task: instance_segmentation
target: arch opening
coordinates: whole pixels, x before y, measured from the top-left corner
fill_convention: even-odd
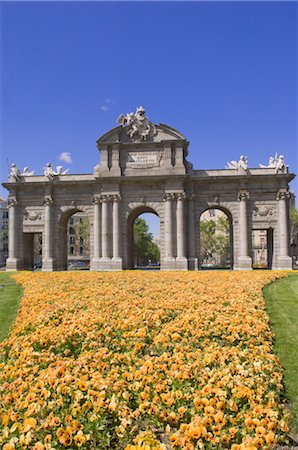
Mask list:
[[[158,214],[151,207],[141,207],[134,210],[130,215],[128,219],[128,228],[127,232],[128,238],[128,269],[159,270],[160,268],[160,222]]]
[[[62,270],[89,270],[90,264],[90,221],[88,215],[83,211],[78,209],[74,209],[66,212],[61,218],[59,226],[59,265]]]
[[[199,224],[200,243],[199,252],[199,269],[233,269],[233,234],[232,217],[228,210],[217,207],[210,207],[201,214]]]

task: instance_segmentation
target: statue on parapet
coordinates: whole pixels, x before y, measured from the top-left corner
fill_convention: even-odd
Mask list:
[[[234,161],[234,160],[227,163],[226,169],[232,169],[237,170],[241,169],[247,172],[248,170],[248,157],[243,155],[241,155],[239,159],[239,161]]]
[[[267,165],[259,164],[259,167],[264,168],[274,168],[276,174],[279,173],[285,173],[287,170],[288,166],[285,164],[284,157],[283,155],[279,155],[276,152],[274,157],[270,156],[269,159],[268,163]]]
[[[121,114],[116,121],[123,127],[128,127],[127,134],[134,140],[140,139],[141,140],[147,140],[148,136],[152,136],[156,133],[156,129],[155,125],[150,122],[148,118],[145,114],[145,109],[141,106],[137,108],[135,113],[130,113],[125,115]]]
[[[65,175],[68,173],[69,169],[64,170],[63,172],[62,167],[63,166],[57,166],[55,172],[54,169],[52,167],[51,163],[47,163],[46,167],[44,167],[44,175],[50,180],[52,180],[55,175]]]
[[[14,178],[17,181],[21,180],[20,179],[21,173],[19,169],[18,168],[15,163],[12,163],[10,170],[10,172],[9,176]]]
[[[23,172],[20,174],[23,176],[33,176],[35,172],[34,170],[32,171],[30,171],[28,166],[26,166],[25,168],[24,166]]]

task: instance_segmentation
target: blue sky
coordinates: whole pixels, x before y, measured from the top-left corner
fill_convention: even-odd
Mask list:
[[[228,160],[237,159],[241,153],[248,155],[250,167],[257,167],[259,163],[267,163],[268,157],[276,152],[284,154],[291,171],[297,173],[297,2],[1,2],[1,182],[8,178],[7,160],[22,168],[27,165],[40,174],[47,161],[57,165],[62,152],[71,153],[72,164],[63,163],[73,173],[90,173],[99,158],[95,143],[97,138],[115,126],[118,114],[133,111],[140,105],[144,106],[151,121],[165,123],[183,132],[190,142],[189,157],[195,168],[223,168]],[[297,180],[290,186],[297,191]],[[1,188],[0,195],[6,197],[6,191]]]

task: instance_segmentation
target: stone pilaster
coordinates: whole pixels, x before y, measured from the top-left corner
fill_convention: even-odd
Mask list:
[[[287,202],[290,195],[288,191],[280,190],[277,195],[278,207],[278,250],[277,267],[274,269],[281,270],[292,270],[292,260],[289,254],[289,242],[288,221]]]
[[[93,256],[90,267],[90,270],[94,271],[99,270],[100,266],[101,246],[101,239],[100,208],[101,208],[100,199],[98,196],[94,196],[93,199],[93,241],[94,243]]]
[[[17,240],[18,238],[17,231],[18,209],[16,197],[11,196],[8,201],[9,220],[8,221],[8,257],[6,261],[6,271],[14,271],[18,270],[19,262],[17,251]]]
[[[116,270],[121,270],[122,268],[122,259],[120,255],[120,234],[119,211],[121,198],[120,195],[114,195],[112,196],[113,206],[113,256],[112,261],[113,269]]]
[[[176,224],[177,228],[176,232],[177,240],[177,246],[176,269],[178,270],[187,270],[187,259],[185,255],[185,230],[184,209],[184,205],[186,197],[184,193],[177,193],[176,220]]]
[[[247,202],[250,197],[248,191],[244,190],[240,190],[238,194],[239,210],[239,215],[238,226],[239,230],[238,253],[237,264],[234,269],[243,270],[252,270],[252,260],[248,253],[248,231],[247,208]]]
[[[102,260],[110,260],[110,255],[109,250],[110,252],[109,233],[109,206],[110,196],[106,195],[102,195],[101,197],[102,209],[102,228],[101,232],[102,238]]]
[[[164,235],[165,250],[165,254],[163,263],[162,268],[166,270],[171,270],[175,269],[175,259],[173,255],[173,203],[175,198],[175,194],[171,193],[166,193],[164,197],[165,207],[165,224],[164,229],[165,237]]]
[[[52,250],[53,252],[52,246],[53,248],[52,239],[52,210],[53,200],[50,194],[44,197],[44,218],[45,222],[44,229],[44,245],[43,243],[44,254],[42,260],[42,271],[53,271],[53,257]]]
[[[196,240],[195,226],[194,203],[194,198],[193,194],[188,196],[187,204],[187,208],[188,226],[187,231],[188,229],[188,266],[189,270],[196,270],[198,267],[198,261],[196,257],[196,244],[195,246]]]

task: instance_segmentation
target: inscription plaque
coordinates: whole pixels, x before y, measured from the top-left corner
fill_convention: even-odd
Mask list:
[[[153,151],[148,151],[144,152],[128,152],[127,159],[127,167],[141,168],[150,167],[155,167],[159,166],[159,164],[161,156],[159,152]]]

